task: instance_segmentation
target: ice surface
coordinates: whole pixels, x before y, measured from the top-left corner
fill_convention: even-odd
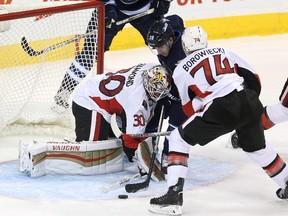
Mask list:
[[[18,144],[20,139],[48,140],[60,137],[40,137],[20,135],[0,137],[0,203],[1,215],[10,216],[104,216],[134,216],[153,215],[148,212],[149,199],[156,195],[160,195],[166,191],[164,183],[152,183],[147,191],[135,193],[125,200],[117,199],[118,194],[125,194],[123,186],[105,194],[100,191],[101,186],[116,182],[125,177],[133,175],[133,165],[125,162],[125,172],[121,173],[97,176],[48,176],[32,179],[17,171]],[[269,216],[273,215],[288,216],[288,202],[280,200],[276,197],[275,192],[279,187],[266,175],[264,171],[255,164],[239,149],[233,149],[228,145],[229,133],[202,147],[196,146],[191,149],[189,177],[185,186],[184,198],[183,215],[196,216]],[[222,46],[230,49],[246,59],[258,72],[262,81],[262,88],[261,99],[264,105],[276,103],[283,84],[287,78],[288,42],[288,34],[259,37],[252,37],[210,41],[210,46]],[[157,62],[156,56],[152,54],[148,48],[142,48],[124,51],[106,52],[105,70],[110,70],[126,68],[141,62]],[[266,141],[288,162],[288,139],[287,129],[288,123],[282,123],[266,132]]]

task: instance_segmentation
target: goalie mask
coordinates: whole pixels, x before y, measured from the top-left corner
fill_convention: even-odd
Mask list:
[[[152,100],[156,102],[157,101],[166,96],[170,92],[171,86],[171,79],[168,70],[164,67],[160,65],[156,66],[155,66],[148,70],[144,71],[143,75],[144,77],[144,87]]]
[[[182,37],[182,46],[185,53],[187,55],[191,54],[193,51],[205,48],[208,46],[207,37],[207,35],[203,28],[200,26],[190,26],[192,27],[187,27],[184,31]]]
[[[166,43],[169,39],[171,37],[175,38],[174,37],[174,32],[172,27],[171,24],[169,24],[167,19],[163,19],[153,23],[149,30],[147,37],[147,42],[149,47],[153,49],[160,47]]]

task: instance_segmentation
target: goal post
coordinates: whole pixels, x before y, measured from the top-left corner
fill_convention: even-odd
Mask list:
[[[93,50],[93,65],[87,77],[97,73],[98,74],[103,72],[104,64],[104,8],[103,2],[95,0],[96,1],[86,1],[74,3],[61,2],[46,3],[48,2],[13,5],[0,8],[0,118],[0,135],[6,133],[19,133],[22,127],[44,128],[49,127],[55,127],[55,130],[62,134],[59,130],[59,127],[71,130],[74,122],[71,109],[67,109],[66,113],[57,113],[51,109],[54,103],[54,97],[66,72],[69,68],[75,57],[81,53],[86,38],[92,34],[97,39],[89,41],[89,50]],[[88,22],[91,26],[91,17],[94,17],[92,24],[97,27],[92,33],[87,30]],[[52,129],[48,129],[43,133],[50,133]],[[32,49],[35,53],[30,53]]]

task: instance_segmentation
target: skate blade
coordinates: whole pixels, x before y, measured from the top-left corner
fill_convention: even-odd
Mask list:
[[[165,215],[173,215],[177,216],[178,215],[182,215],[182,210],[181,206],[177,205],[159,206],[161,205],[150,205],[149,211],[153,213]]]

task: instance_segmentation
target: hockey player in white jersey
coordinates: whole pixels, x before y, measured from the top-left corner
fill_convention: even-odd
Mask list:
[[[280,94],[278,102],[274,104],[265,106],[262,115],[262,123],[264,130],[267,130],[271,128],[277,124],[288,121],[288,79],[287,79]],[[238,141],[238,136],[236,132],[233,132],[231,138],[231,144],[233,148],[237,148],[241,147],[241,146]]]
[[[182,36],[182,43],[187,57],[181,61],[174,71],[173,76],[173,80],[178,88],[183,108],[185,112],[189,117],[183,124],[172,132],[169,138],[168,171],[167,180],[168,189],[167,193],[159,197],[154,198],[150,200],[150,211],[161,214],[178,215],[182,214],[181,206],[183,205],[183,189],[184,183],[188,170],[189,147],[198,144],[203,146],[220,136],[236,129],[243,150],[250,158],[258,164],[279,187],[275,194],[281,199],[288,199],[288,168],[286,164],[276,152],[269,146],[265,142],[264,131],[261,122],[261,116],[263,111],[263,107],[258,97],[258,92],[254,89],[245,87],[243,78],[236,73],[239,68],[254,72],[253,68],[236,54],[224,48],[218,47],[208,48],[206,32],[199,26],[187,27]]]
[[[74,94],[72,105],[72,110],[75,117],[75,122],[76,142],[106,140],[109,138],[111,115],[115,113],[121,123],[121,127],[124,134],[122,138],[124,151],[131,162],[138,145],[144,139],[137,139],[126,134],[144,133],[148,122],[153,115],[153,111],[157,101],[166,96],[170,90],[170,77],[167,71],[163,66],[154,64],[139,64],[131,68],[120,70],[116,72],[110,72],[100,75],[96,75],[92,78],[86,81]]]

